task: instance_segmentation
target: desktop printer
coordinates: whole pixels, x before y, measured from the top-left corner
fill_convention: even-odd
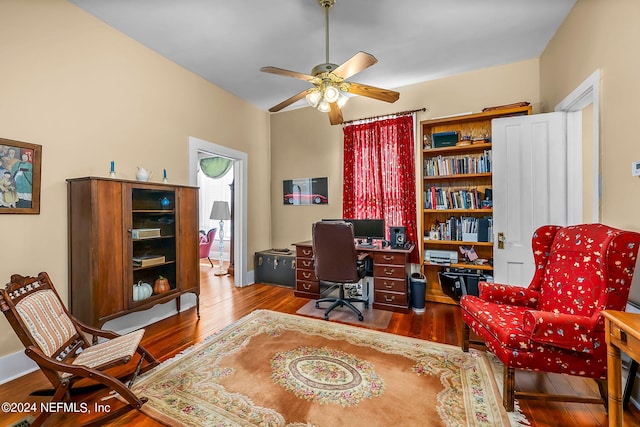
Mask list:
[[[458,263],[458,255],[457,251],[435,250],[425,250],[425,261],[433,264],[444,265],[448,265]]]

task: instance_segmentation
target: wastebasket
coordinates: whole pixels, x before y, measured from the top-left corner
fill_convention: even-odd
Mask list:
[[[420,273],[413,273],[410,278],[411,304],[413,311],[417,313],[421,313],[425,311],[425,301],[426,283],[426,279],[424,275]]]

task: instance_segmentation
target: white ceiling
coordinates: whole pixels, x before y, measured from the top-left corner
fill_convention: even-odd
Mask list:
[[[106,23],[209,81],[265,110],[300,91],[309,88],[309,83],[297,79],[259,72],[261,66],[274,66],[308,74],[314,66],[325,62],[325,25],[324,10],[316,0],[69,0]],[[553,35],[577,0],[337,0],[330,12],[330,62],[340,64],[360,50],[375,55],[379,62],[348,80],[389,89],[393,89],[458,73],[539,57]],[[304,105],[304,99],[293,106]]]

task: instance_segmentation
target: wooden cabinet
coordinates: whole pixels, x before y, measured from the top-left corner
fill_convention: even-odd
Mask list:
[[[307,244],[300,244],[296,245],[296,275],[295,290],[294,295],[309,298],[318,298],[320,294],[319,282],[315,274],[315,269],[313,255],[313,249],[311,243]]]
[[[438,275],[446,261],[426,262],[426,253],[437,254],[438,258],[445,257],[448,251],[458,254],[459,263],[451,263],[451,267],[470,268],[492,274],[492,267],[489,263],[493,256],[492,221],[492,202],[491,135],[491,121],[496,118],[531,114],[531,106],[522,106],[494,110],[473,114],[421,121],[420,127],[423,144],[422,157],[423,175],[421,197],[423,210],[421,225],[423,270],[427,280],[425,300],[455,304],[454,300],[443,293],[439,284]],[[487,260],[485,265],[468,264],[460,250],[460,246],[473,247],[478,258]],[[459,143],[449,146],[438,146],[438,136],[448,137],[454,132]]]
[[[175,299],[178,311],[180,307],[180,295],[189,292],[194,293],[199,303],[198,198],[198,188],[155,183],[147,183],[92,177],[68,179],[70,302],[70,311],[82,321],[93,326],[101,326],[107,321],[131,312],[147,309],[154,305]],[[134,285],[145,281],[153,288],[155,280],[162,276],[169,281],[169,289],[165,292],[148,295],[144,292],[134,292]]]
[[[409,301],[408,300],[407,277],[407,259],[408,253],[398,252],[374,252],[373,257],[374,289],[374,303],[372,307],[391,311],[408,312]]]

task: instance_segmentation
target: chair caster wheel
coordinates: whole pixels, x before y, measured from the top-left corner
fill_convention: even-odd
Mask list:
[[[367,303],[365,303],[364,306],[365,309],[368,309],[369,308],[369,304]]]
[[[327,317],[326,315],[324,318],[325,321],[328,321],[329,319],[328,315]]]
[[[319,303],[316,303],[315,306],[316,309],[319,309]]]
[[[364,319],[365,318],[361,315],[362,316],[358,316],[359,321],[363,321]]]

